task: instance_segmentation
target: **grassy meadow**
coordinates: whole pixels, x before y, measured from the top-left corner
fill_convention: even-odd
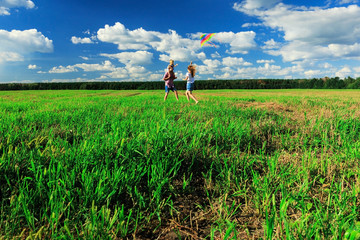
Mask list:
[[[163,101],[164,91],[26,91],[0,92],[0,239],[294,239],[360,239],[360,90],[224,90],[194,91],[200,103],[188,102],[182,91],[178,103],[171,92],[167,101]]]

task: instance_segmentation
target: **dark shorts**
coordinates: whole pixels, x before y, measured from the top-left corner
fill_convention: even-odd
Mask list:
[[[176,86],[170,87],[169,87],[165,85],[165,91],[167,94],[170,90],[174,92],[175,91],[177,91],[175,87]]]
[[[194,83],[187,83],[186,87],[187,91],[193,91],[194,89]]]

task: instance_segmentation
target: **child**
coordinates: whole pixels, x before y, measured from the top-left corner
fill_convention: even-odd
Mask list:
[[[173,69],[173,71],[178,64],[174,65],[174,60],[170,59],[170,62],[169,67],[170,65]]]
[[[192,65],[192,61],[188,67],[188,73],[186,74],[186,78],[182,80],[188,81],[187,82],[187,90],[186,92],[187,100],[190,101],[189,97],[191,97],[196,103],[197,105],[198,101],[192,93],[192,92],[194,89],[194,83],[195,79],[194,79],[196,71],[196,69],[194,65]]]
[[[168,70],[165,74],[163,79],[165,82],[165,94],[164,101],[166,101],[168,95],[170,90],[174,92],[176,97],[177,101],[179,101],[178,94],[173,82],[176,78],[172,67],[169,64],[168,69]]]

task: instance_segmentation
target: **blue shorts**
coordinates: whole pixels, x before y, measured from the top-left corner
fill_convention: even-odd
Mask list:
[[[186,87],[187,91],[193,91],[194,89],[194,83],[187,83]]]
[[[167,94],[170,90],[174,92],[175,91],[177,91],[175,87],[176,86],[170,87],[169,87],[165,85],[165,91]]]

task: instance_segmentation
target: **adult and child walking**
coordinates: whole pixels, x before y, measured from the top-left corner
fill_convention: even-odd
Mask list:
[[[178,77],[175,76],[174,69],[177,65],[178,64],[174,65],[174,61],[170,59],[170,63],[168,66],[167,71],[164,76],[163,79],[165,82],[165,93],[164,100],[165,102],[167,98],[170,91],[173,91],[177,100],[179,100],[177,91],[174,84],[174,80]],[[190,98],[194,100],[197,105],[198,101],[196,98],[192,93],[194,89],[194,83],[195,79],[196,68],[191,62],[187,69],[188,71],[186,75],[184,80],[187,81],[186,90],[186,94],[185,92],[188,101],[190,101]]]

